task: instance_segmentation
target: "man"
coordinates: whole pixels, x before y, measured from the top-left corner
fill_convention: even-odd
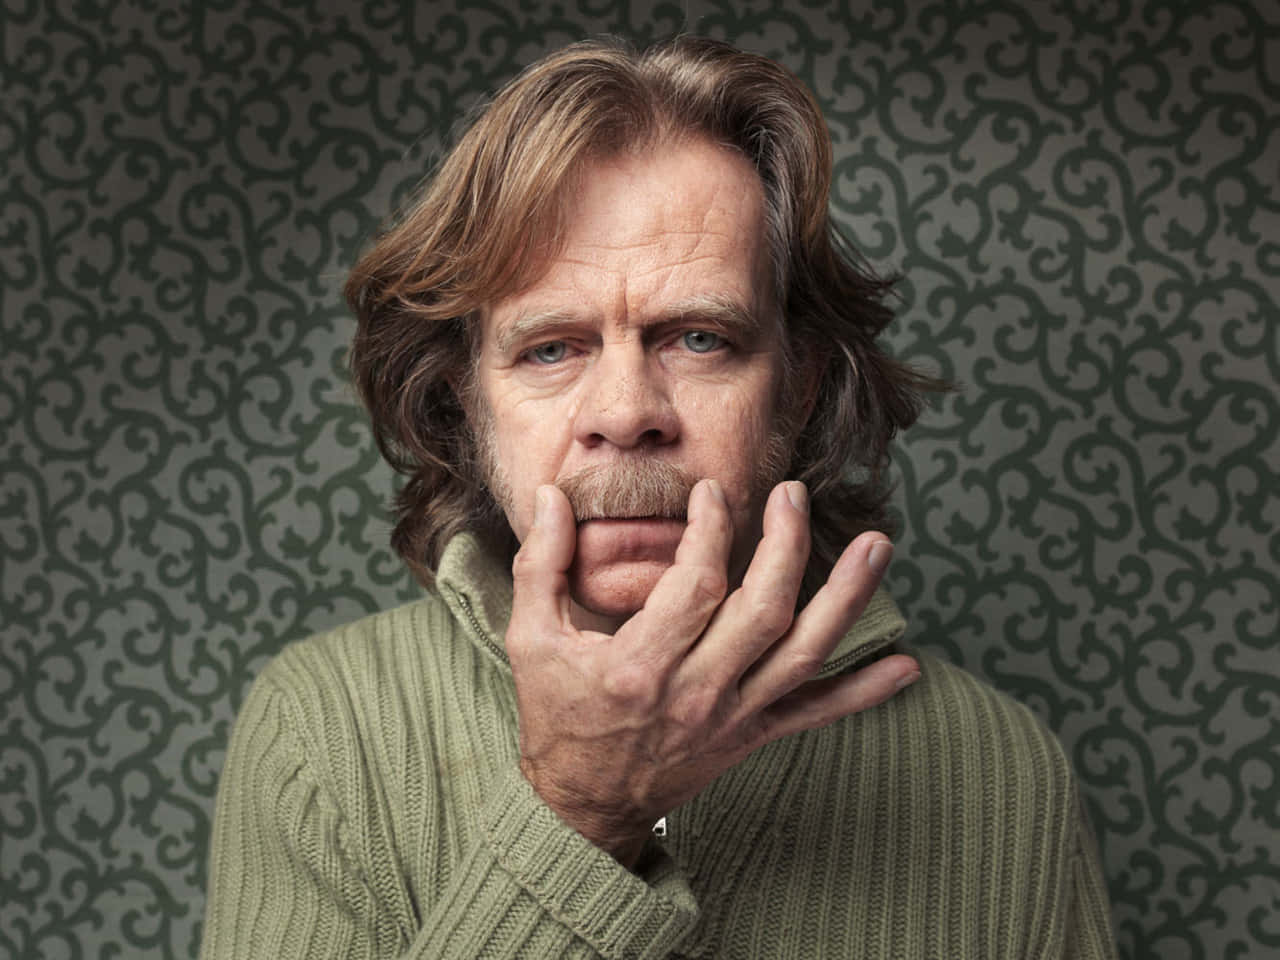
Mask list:
[[[852,264],[827,220],[831,146],[812,96],[776,64],[708,41],[684,38],[636,55],[610,44],[577,45],[537,63],[506,88],[460,141],[408,215],[356,267],[347,291],[360,320],[351,363],[384,453],[406,475],[393,542],[430,591],[423,600],[291,648],[265,670],[239,717],[220,786],[204,947],[205,957],[1112,957],[1104,888],[1063,752],[1025,711],[949,666],[897,649],[904,622],[878,586],[893,549],[883,532],[884,469],[891,434],[914,419],[926,380],[889,360],[873,343],[888,319],[883,285]]]

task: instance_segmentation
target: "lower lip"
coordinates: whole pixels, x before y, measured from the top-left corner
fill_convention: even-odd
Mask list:
[[[672,559],[685,528],[685,522],[673,519],[643,518],[639,519],[595,519],[582,522],[578,527],[578,554],[593,554],[601,559],[634,560]]]

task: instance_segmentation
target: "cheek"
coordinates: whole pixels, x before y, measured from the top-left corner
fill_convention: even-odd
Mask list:
[[[719,397],[701,398],[685,406],[684,435],[696,453],[698,471],[720,478],[725,487],[731,508],[739,513],[752,512],[757,498],[754,479],[760,462],[765,455],[772,421],[770,404],[753,396],[734,396],[727,399],[722,393]]]
[[[500,421],[494,435],[497,480],[504,485],[503,507],[513,531],[522,542],[532,522],[536,489],[542,484],[555,482],[559,477],[565,446],[563,437],[566,432],[563,417],[550,414],[527,419],[512,415]]]

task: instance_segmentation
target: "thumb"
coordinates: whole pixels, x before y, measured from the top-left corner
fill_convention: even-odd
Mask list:
[[[570,608],[569,584],[567,574],[576,549],[576,524],[567,498],[559,488],[549,484],[540,486],[535,493],[534,520],[512,564],[514,587],[512,623],[519,622],[526,628],[535,624],[562,626],[568,623]]]

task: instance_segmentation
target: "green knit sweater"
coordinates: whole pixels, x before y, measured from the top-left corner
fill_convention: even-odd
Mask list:
[[[654,840],[632,874],[559,820],[518,773],[515,693],[502,642],[511,603],[510,575],[464,535],[449,544],[433,595],[284,650],[259,676],[235,726],[219,788],[202,956],[213,958],[664,958],[1089,958],[1114,956],[1105,891],[1067,760],[1058,744],[1024,709],[957,669],[919,653],[923,679],[881,707],[764,747],[668,818],[668,835]],[[880,593],[826,665],[829,673],[881,651],[901,637],[904,622],[887,596]]]

